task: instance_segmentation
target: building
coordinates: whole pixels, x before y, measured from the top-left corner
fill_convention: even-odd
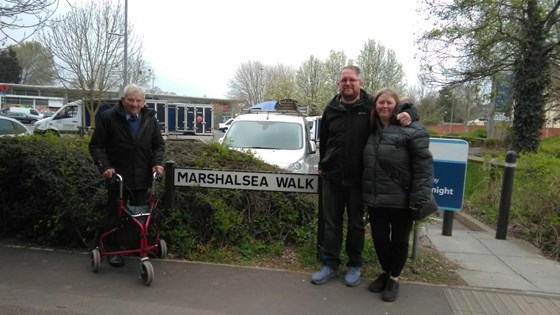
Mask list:
[[[556,101],[549,103],[546,110],[545,111],[545,127],[548,128],[560,128],[560,106]]]
[[[59,108],[68,103],[81,99],[81,94],[79,90],[71,90],[63,87],[51,86],[25,85],[21,84],[0,83],[0,109],[7,109],[11,107],[29,107],[34,108],[41,112],[50,111],[55,111]],[[224,99],[200,97],[181,96],[172,94],[157,94],[146,92],[146,99],[155,100],[165,100],[169,103],[200,104],[209,104],[213,105],[214,121],[217,129],[217,124],[233,116],[233,109],[241,104],[241,101],[232,99]],[[119,97],[119,90],[106,91],[104,98],[110,99]]]

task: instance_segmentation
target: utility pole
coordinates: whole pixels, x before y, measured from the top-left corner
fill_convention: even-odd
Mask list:
[[[128,0],[125,0],[124,23],[125,23],[124,28],[124,51],[123,82],[123,92],[124,94],[124,89],[128,84],[128,31]]]
[[[121,98],[124,94],[124,89],[128,84],[128,0],[125,0],[124,17],[124,34],[110,33],[111,34],[119,36],[123,36],[124,43],[123,64],[123,83],[119,91],[119,95]]]

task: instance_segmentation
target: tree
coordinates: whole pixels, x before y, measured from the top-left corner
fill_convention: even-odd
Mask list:
[[[89,113],[94,117],[100,105],[100,100],[104,98],[106,91],[122,86],[124,50],[124,37],[125,27],[122,7],[118,4],[114,7],[111,1],[105,0],[101,2],[90,1],[82,7],[75,7],[58,21],[51,23],[49,29],[43,30],[40,34],[40,39],[44,46],[48,48],[55,59],[56,65],[57,78],[66,88],[79,90],[81,94],[77,96],[84,100]],[[141,58],[139,41],[133,35],[132,29],[128,26],[128,59],[133,61]]]
[[[418,114],[421,120],[425,125],[432,124],[436,124],[443,121],[443,111],[438,102],[438,96],[436,92],[430,92],[424,95],[420,98],[413,97],[413,99],[418,112]]]
[[[480,82],[489,81],[498,75],[512,75],[512,99],[514,116],[511,141],[511,149],[521,152],[533,152],[537,150],[540,142],[540,130],[543,126],[547,91],[550,87],[551,79],[550,65],[556,60],[560,44],[558,11],[560,1],[546,1],[530,0],[516,1],[494,0],[460,0],[451,2],[444,0],[426,0],[426,12],[435,17],[434,26],[419,38],[423,50],[422,71],[431,74],[432,81],[453,85],[466,82]],[[499,96],[499,91],[494,91],[493,97]]]
[[[365,43],[361,52],[357,59],[357,66],[361,69],[364,82],[364,89],[371,93],[375,93],[379,90],[385,87],[389,87],[397,91],[402,94],[405,88],[405,75],[401,64],[399,63],[393,50],[388,49],[379,43],[370,39]]]
[[[49,50],[42,46],[39,42],[33,41],[29,41],[21,44],[21,45],[14,48],[19,62],[22,68],[22,76],[21,83],[31,85],[51,85],[54,81],[56,74],[55,74],[53,58]]]
[[[421,120],[425,125],[439,123],[442,119],[442,109],[438,105],[438,94],[432,91],[427,84],[423,84],[422,77],[419,77],[420,84],[413,86],[408,86],[406,94],[403,96],[409,98],[414,102],[416,109],[417,107],[418,114]]]
[[[237,69],[234,75],[234,78],[229,81],[229,86],[228,97],[240,100],[244,102],[246,106],[254,105],[264,100],[264,94],[266,83],[266,79],[265,66],[259,61],[250,61],[241,64]]]
[[[455,87],[451,90],[449,95],[452,97],[453,105],[453,123],[463,122],[465,126],[465,131],[468,131],[468,126],[467,122],[475,118],[488,118],[489,114],[484,102],[484,96],[485,92],[479,84],[466,83]]]
[[[295,71],[292,67],[281,64],[277,64],[276,66],[267,68],[267,77],[264,95],[264,100],[275,100],[287,98],[296,98]]]
[[[551,34],[550,29],[551,25],[558,23],[558,1],[554,7],[551,20],[547,17],[543,7],[539,6],[538,0],[528,0],[523,12],[524,22],[520,26],[520,34],[522,39],[519,44],[519,53],[514,60],[513,67],[514,76],[513,85],[514,113],[512,140],[512,148],[516,151],[523,151],[536,152],[540,142],[540,130],[545,123],[544,110],[546,102],[545,93],[551,82],[550,66],[551,62],[550,55],[559,44],[558,33]]]
[[[324,66],[325,93],[331,97],[338,93],[338,88],[337,81],[339,77],[341,69],[347,64],[347,58],[343,51],[338,52],[330,50],[329,58],[325,61]]]
[[[15,50],[11,47],[0,50],[0,82],[7,83],[20,83],[22,74],[22,67],[19,65]]]
[[[48,19],[50,19],[55,10],[58,5],[58,0],[4,0],[0,5],[0,46],[5,45],[9,40],[16,44],[22,42],[34,35],[36,31],[43,27]]]
[[[321,103],[321,92],[324,87],[325,83],[323,80],[324,77],[323,70],[324,65],[321,61],[312,55],[311,55],[308,60],[302,63],[296,74],[296,79],[299,95],[298,99],[300,105],[307,106],[309,115],[316,115],[320,113],[320,108],[325,105]]]
[[[128,80],[138,85],[143,87],[147,90],[152,90],[153,81],[155,78],[155,74],[152,68],[148,62],[143,58],[142,53],[142,46],[140,46],[135,53],[129,56],[128,61]]]

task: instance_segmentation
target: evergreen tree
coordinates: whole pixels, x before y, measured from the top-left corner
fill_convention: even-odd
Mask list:
[[[8,47],[7,49],[0,50],[0,82],[5,83],[20,83],[22,75],[22,68],[18,62],[17,58],[16,53],[12,47]]]

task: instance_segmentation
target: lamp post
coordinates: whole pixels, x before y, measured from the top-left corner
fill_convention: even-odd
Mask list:
[[[128,56],[127,58],[128,50],[128,0],[125,0],[124,19],[124,56],[123,77],[123,94],[124,92],[124,87],[129,84],[128,83]]]
[[[154,86],[155,76],[154,71],[152,69],[148,69],[149,73],[149,78],[147,79],[151,79],[151,88],[152,94],[154,90]]]
[[[453,123],[454,105],[454,99],[451,99],[451,111],[450,124],[449,133],[453,132],[452,131]]]
[[[128,28],[128,0],[125,0],[124,21],[124,34],[112,33],[108,34],[119,36],[123,36],[124,43],[123,64],[123,83],[119,91],[119,96],[124,96],[124,89],[128,84]]]
[[[449,128],[449,132],[447,133],[451,133],[452,132],[454,109],[454,99],[450,96],[452,95],[448,94],[444,96],[447,99],[451,101],[451,110],[450,117]]]

